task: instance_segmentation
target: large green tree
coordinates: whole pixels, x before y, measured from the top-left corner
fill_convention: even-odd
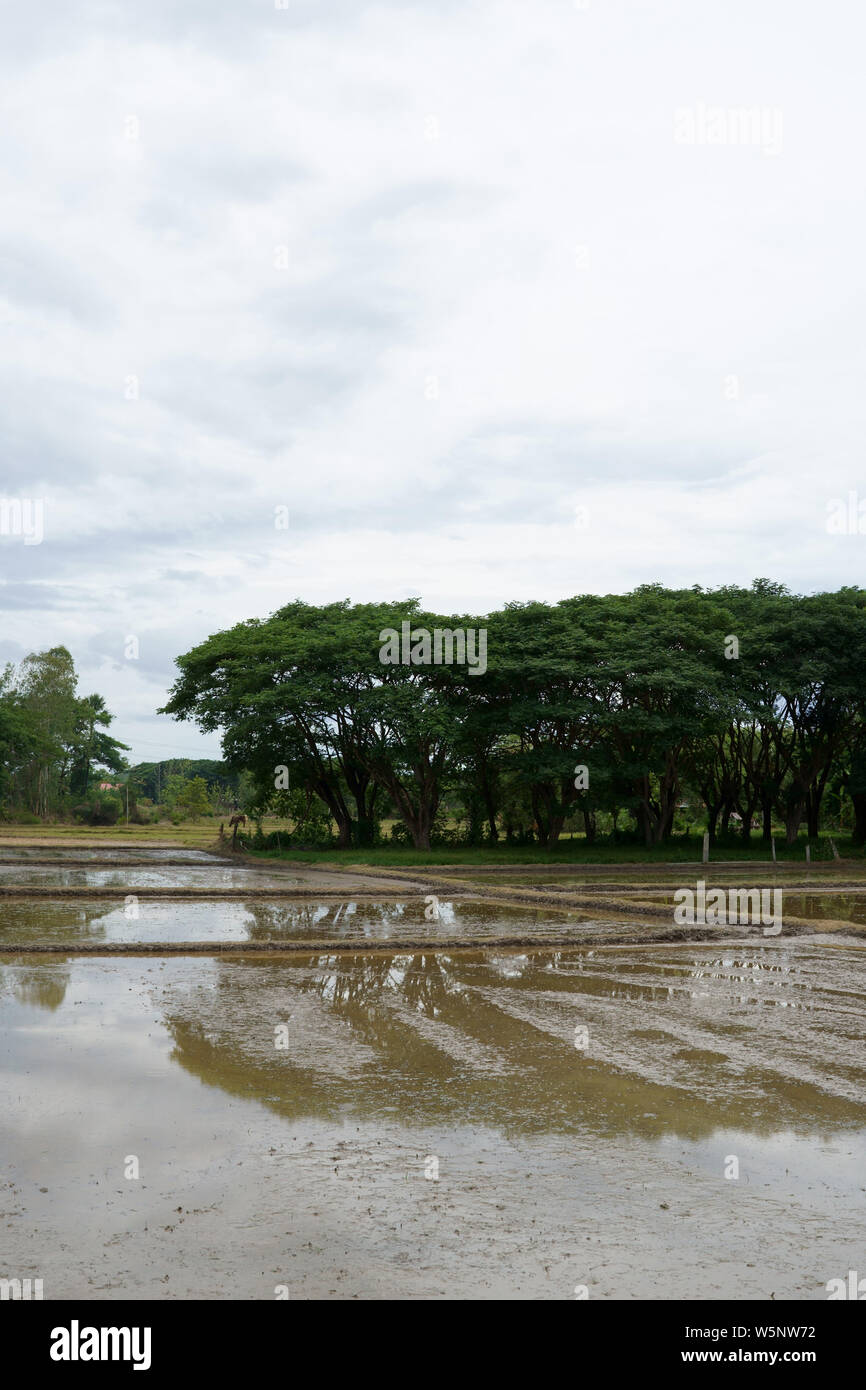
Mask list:
[[[569,819],[580,813],[590,838],[600,811],[631,812],[639,838],[652,847],[671,835],[677,803],[686,790],[703,796],[712,835],[739,816],[746,839],[758,809],[768,839],[774,814],[783,813],[790,842],[803,822],[816,834],[828,778],[859,792],[858,758],[865,744],[866,594],[856,589],[802,597],[764,579],[747,588],[671,590],[648,584],[626,595],[582,595],[555,603],[512,603],[484,618],[425,613],[416,600],[375,604],[288,604],[266,620],[252,620],[215,635],[178,659],[179,674],[164,711],[222,733],[225,760],[252,779],[256,807],[278,806],[289,785],[321,800],[337,826],[340,845],[369,844],[380,811],[394,807],[417,847],[427,848],[443,801],[467,814],[470,839],[529,834],[552,848]],[[483,627],[487,635],[486,670],[432,660],[423,633]],[[382,636],[398,632],[395,660],[382,662]]]

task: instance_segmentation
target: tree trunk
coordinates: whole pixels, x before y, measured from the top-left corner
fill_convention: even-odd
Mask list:
[[[762,798],[762,841],[766,843],[770,842],[772,838],[772,809],[773,805],[772,798]]]
[[[750,842],[752,822],[757,803],[753,800],[748,803],[739,807],[740,813],[742,816],[741,837],[747,845]]]
[[[552,815],[548,818],[546,835],[544,842],[546,847],[551,849],[555,847],[560,837],[565,819],[565,815]]]
[[[786,835],[786,844],[790,846],[794,844],[798,838],[799,828],[803,819],[804,809],[804,799],[800,799],[787,810],[785,815]]]
[[[806,806],[808,833],[810,838],[817,838],[819,833],[819,825],[822,802],[829,774],[829,763],[821,775],[814,781],[809,789]]]
[[[352,841],[352,820],[342,795],[336,793],[326,779],[319,779],[313,788],[308,787],[308,804],[310,797],[310,792],[315,791],[325,804],[337,825],[338,835],[338,848],[343,849],[350,848]]]
[[[359,847],[368,847],[372,845],[374,841],[375,831],[375,821],[373,817],[367,816],[363,816],[358,818],[354,825],[354,843]]]
[[[419,803],[416,807],[402,785],[396,780],[387,788],[393,798],[401,817],[408,828],[413,840],[415,849],[430,850],[430,836],[439,801],[438,792],[428,792],[428,799],[419,798]]]
[[[489,838],[491,843],[497,843],[499,838],[497,823],[497,811],[495,799],[490,782],[487,765],[485,759],[481,768],[480,780],[482,796],[486,812],[489,829]]]
[[[652,820],[650,812],[650,794],[648,777],[643,777],[638,784],[638,793],[641,798],[636,810],[639,829],[647,848],[651,848],[654,842]]]
[[[355,818],[349,817],[348,808],[343,807],[349,820],[351,835],[351,843],[361,847],[372,845],[375,835],[375,809],[379,788],[366,770],[354,766],[347,767],[344,773],[348,789],[355,804]],[[340,795],[339,802],[344,801]]]
[[[430,850],[430,829],[428,825],[416,821],[408,826],[412,835],[414,848],[421,850]]]
[[[547,820],[539,791],[536,787],[532,787],[530,793],[530,802],[533,818],[533,825],[539,844],[546,844],[548,832]]]

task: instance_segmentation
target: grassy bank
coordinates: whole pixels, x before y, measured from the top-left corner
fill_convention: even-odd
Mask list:
[[[431,865],[508,866],[531,865],[603,865],[685,863],[700,864],[702,855],[702,836],[677,839],[651,849],[632,844],[599,844],[588,846],[583,839],[564,841],[551,850],[536,846],[437,847],[426,852],[406,847],[382,846],[366,850],[312,850],[294,848],[255,850],[248,841],[244,848],[257,858],[323,864],[403,868]],[[740,842],[712,847],[710,854],[710,863],[745,861],[765,864],[771,862],[770,848],[754,836],[749,846]],[[805,864],[807,840],[803,838],[789,848],[776,839],[777,862]],[[812,843],[812,862],[832,861],[833,855],[828,838]],[[864,847],[852,847],[849,840],[834,837],[842,858],[864,858]]]
[[[47,841],[86,845],[113,844],[147,845],[205,849],[213,847],[218,839],[219,824],[209,820],[201,823],[174,825],[169,822],[152,825],[122,824],[96,827],[66,823],[47,823],[21,825],[10,823],[0,823],[0,845],[33,844]]]
[[[588,845],[583,837],[563,838],[553,850],[537,846],[438,846],[428,851],[386,844],[368,849],[306,849],[285,845],[279,849],[256,850],[249,836],[242,839],[243,849],[255,858],[346,867],[353,864],[395,869],[435,865],[507,867],[517,866],[646,865],[673,863],[701,864],[702,835],[677,836],[665,844],[648,849],[638,844],[605,842]],[[195,823],[91,827],[67,823],[32,825],[0,824],[0,845],[51,843],[73,846],[121,845],[228,851],[230,840],[218,841],[219,822],[210,819]],[[745,861],[766,864],[771,862],[770,848],[755,835],[748,845],[737,839],[711,847],[710,863]],[[805,864],[806,836],[787,848],[780,833],[775,839],[778,863]],[[846,859],[864,859],[864,847],[851,846],[850,837],[834,836],[840,855]],[[833,857],[828,835],[812,843],[812,862],[831,861]],[[290,839],[283,825],[269,819],[264,824],[265,833],[276,831]]]

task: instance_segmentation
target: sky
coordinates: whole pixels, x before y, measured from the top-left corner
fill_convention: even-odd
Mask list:
[[[687,0],[460,0],[365,4],[360,0],[70,0],[62,6],[4,8],[0,64],[0,663],[62,643],[73,653],[83,693],[103,693],[133,761],[219,755],[219,739],[156,714],[175,675],[174,658],[214,632],[292,601],[420,599],[429,610],[483,614],[507,601],[626,591],[642,583],[713,586],[766,576],[804,592],[863,583],[866,534],[827,527],[836,500],[864,501],[864,260],[862,10],[853,1],[731,0],[723,6]]]

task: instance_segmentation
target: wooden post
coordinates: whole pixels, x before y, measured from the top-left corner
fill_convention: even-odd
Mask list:
[[[774,837],[771,837],[771,842],[772,860],[775,864],[776,860],[776,854],[775,841]]]
[[[809,865],[811,861],[810,846],[807,842],[806,847],[806,861]]]
[[[708,831],[704,833],[703,842],[702,862],[705,864],[709,862],[709,833]]]

